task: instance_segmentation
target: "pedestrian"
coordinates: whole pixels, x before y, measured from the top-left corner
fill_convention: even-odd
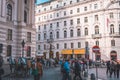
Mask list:
[[[107,61],[106,64],[107,68],[106,72],[107,76],[109,72],[110,74],[110,61]]]
[[[43,71],[42,64],[39,59],[37,59],[37,63],[36,61],[38,72],[38,80],[40,80],[40,78],[43,74]]]
[[[69,72],[70,74],[70,66],[69,61],[70,60],[66,59],[63,65],[63,67],[65,71],[63,74],[63,80],[71,80],[70,77]]]
[[[0,80],[2,80],[2,77],[1,77],[4,73],[4,69],[2,68],[3,62],[3,58],[0,54]]]
[[[118,62],[117,61],[116,70],[117,78],[119,78],[119,74],[120,68],[120,63]]]
[[[76,80],[77,75],[78,76],[80,80],[82,80],[81,73],[81,66],[79,62],[78,61],[77,59],[75,62],[74,69],[75,77],[74,75],[73,80]]]

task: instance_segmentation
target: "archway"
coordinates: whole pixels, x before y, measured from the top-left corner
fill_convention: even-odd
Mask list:
[[[56,52],[56,57],[59,61],[59,52]]]
[[[117,60],[117,52],[113,50],[110,52],[110,56],[111,60]]]

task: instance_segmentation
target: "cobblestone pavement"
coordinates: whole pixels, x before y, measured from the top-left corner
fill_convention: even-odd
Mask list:
[[[106,74],[106,68],[98,68],[98,76],[99,80],[116,80],[120,80],[120,78],[118,79],[116,77],[115,78],[113,74],[111,79],[109,76],[109,75]],[[93,68],[88,70],[89,75],[89,77],[91,73],[94,73],[96,76],[96,68]]]

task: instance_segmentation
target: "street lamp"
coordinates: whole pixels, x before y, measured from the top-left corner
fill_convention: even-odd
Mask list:
[[[24,49],[25,43],[24,38],[22,42],[21,41],[22,49],[22,57],[24,57]]]
[[[51,54],[52,52],[52,48],[53,44],[52,46],[53,38],[49,38],[51,39],[47,39],[47,43],[49,43],[49,54],[50,58],[52,58]]]

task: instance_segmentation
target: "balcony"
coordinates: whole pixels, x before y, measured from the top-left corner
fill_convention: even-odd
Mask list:
[[[120,37],[120,32],[117,32],[113,33],[109,33],[109,36],[112,37]]]
[[[101,34],[92,34],[92,37],[93,39],[100,38],[103,36]]]

